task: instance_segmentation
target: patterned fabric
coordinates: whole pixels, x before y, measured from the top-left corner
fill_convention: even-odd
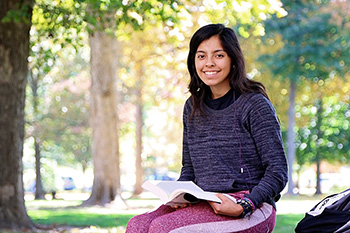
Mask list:
[[[183,118],[184,129],[183,140],[183,164],[179,181],[192,180],[205,191],[222,192],[228,193],[244,190],[252,190],[248,197],[257,206],[264,202],[268,202],[280,193],[286,185],[288,177],[287,172],[287,163],[283,147],[279,123],[272,104],[260,94],[251,93],[251,94],[242,95],[232,104],[221,110],[215,110],[203,105],[206,116],[189,119],[192,111],[192,105],[189,98],[185,104]]]
[[[125,233],[193,233],[207,233],[212,232],[219,233],[238,232],[242,233],[244,232],[249,233],[272,232],[275,225],[276,215],[275,209],[269,204],[265,203],[248,218],[238,218],[219,215],[215,214],[210,206],[205,200],[201,202],[179,210],[176,210],[168,206],[162,205],[157,210],[133,217],[129,222]],[[241,192],[231,195],[237,198],[242,198],[245,192]]]
[[[233,232],[258,233],[267,233],[271,232],[274,228],[276,216],[276,211],[270,204],[264,203],[262,207],[257,211],[252,214],[249,218],[237,219],[225,221],[210,222],[190,225],[183,227],[178,228],[174,230],[170,231],[170,233],[223,233]]]
[[[215,214],[208,202],[203,201],[188,207],[178,210],[162,205],[157,210],[134,217],[128,223],[126,233],[175,233],[206,232],[225,233],[232,232],[249,233],[272,232],[276,219],[276,211],[272,206],[266,203],[270,201],[282,191],[287,182],[287,164],[282,143],[280,128],[273,106],[267,99],[260,94],[252,94],[242,95],[229,106],[220,110],[214,110],[204,104],[205,117],[195,117],[189,120],[192,109],[192,105],[189,99],[184,107],[183,121],[184,125],[183,144],[183,165],[179,180],[188,180],[193,181],[204,190],[230,194],[238,199],[248,197],[257,208],[251,216],[243,218],[244,219]]]

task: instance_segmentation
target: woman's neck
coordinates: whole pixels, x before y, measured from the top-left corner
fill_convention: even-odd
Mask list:
[[[229,92],[231,88],[231,87],[228,88],[216,90],[213,90],[211,87],[211,98],[213,99],[217,99],[223,96]]]

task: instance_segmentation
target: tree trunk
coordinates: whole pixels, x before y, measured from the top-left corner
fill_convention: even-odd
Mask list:
[[[136,181],[134,189],[134,194],[136,195],[141,194],[143,190],[142,186],[143,180],[142,155],[142,138],[143,118],[143,111],[142,94],[141,85],[137,85],[136,96],[137,100],[136,107],[136,158],[135,162],[136,174]]]
[[[323,138],[323,132],[321,128],[322,124],[322,120],[323,116],[322,117],[323,107],[323,101],[322,92],[320,92],[320,96],[318,100],[316,102],[315,106],[317,106],[317,122],[316,127],[317,133],[316,152],[315,158],[316,162],[316,190],[315,194],[322,194],[321,187],[321,178],[320,180],[321,171],[320,167],[322,159],[321,152],[322,154],[321,144],[320,146],[319,140]]]
[[[319,154],[319,152],[316,152],[316,190],[315,194],[318,195],[318,194],[322,194],[321,187],[320,177],[321,171],[320,169],[321,161]]]
[[[22,162],[24,133],[24,119],[25,91],[28,71],[27,60],[29,53],[29,34],[33,1],[27,0],[1,0],[0,3],[0,229],[19,229],[23,228],[32,229],[35,227],[26,212],[24,201],[23,176],[23,166]],[[5,23],[1,21],[8,11],[18,9],[18,7],[28,8],[20,14],[24,18],[19,22],[11,22]]]
[[[41,164],[40,160],[41,156],[40,151],[40,139],[35,135],[33,135],[34,140],[35,156],[35,169],[36,173],[35,194],[35,198],[36,200],[41,199],[45,199],[45,194],[43,190],[42,180],[41,173]],[[34,122],[31,123],[36,126],[38,121],[38,117],[39,113],[38,108],[39,103],[38,102],[38,90],[39,80],[38,76],[34,77],[33,74],[30,69],[29,82],[29,86],[31,87],[33,98],[32,102],[33,106]],[[35,134],[37,134],[38,130],[34,130]]]
[[[295,107],[296,85],[296,81],[292,79],[291,78],[290,88],[290,92],[288,116],[289,121],[288,122],[287,141],[287,145],[288,167],[288,181],[289,179],[287,193],[291,195],[294,195],[294,191],[295,185],[293,181],[293,167],[295,159],[296,148],[295,147],[295,135],[294,131],[295,119]]]
[[[115,37],[106,34],[105,32],[98,31],[90,35],[91,59],[91,74],[92,78],[91,95],[91,106],[90,119],[92,127],[92,153],[94,168],[94,179],[91,196],[83,205],[104,205],[113,201],[120,193],[120,179],[119,156],[118,128],[117,109],[117,100],[116,83],[117,67],[116,56],[118,55],[117,48],[117,41]]]
[[[37,138],[35,137],[34,137],[35,155],[35,165],[36,175],[35,194],[35,199],[37,200],[41,199],[45,199],[45,193],[43,189],[41,172],[40,151],[40,145]]]

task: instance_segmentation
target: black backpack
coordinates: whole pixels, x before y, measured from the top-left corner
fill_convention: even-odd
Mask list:
[[[321,201],[308,212],[306,213],[304,218],[298,223],[295,229],[296,233],[350,233],[350,188],[342,192],[328,196]]]

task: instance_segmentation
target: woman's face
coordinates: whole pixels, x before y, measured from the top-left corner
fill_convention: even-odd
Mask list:
[[[212,98],[218,98],[222,96],[227,93],[230,89],[228,74],[230,73],[231,67],[231,59],[228,55],[224,50],[221,44],[220,40],[218,36],[213,36],[208,39],[202,42],[199,46],[196,53],[195,60],[195,65],[197,73],[201,80],[207,85],[211,88],[212,94]]]

